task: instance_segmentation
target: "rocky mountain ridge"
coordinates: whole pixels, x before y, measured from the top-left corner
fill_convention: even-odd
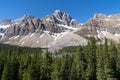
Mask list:
[[[56,10],[53,14],[49,15],[46,16],[41,19],[38,19],[40,18],[29,15],[25,15],[22,17],[18,19],[14,20],[9,19],[7,20],[0,21],[0,33],[1,37],[0,42],[7,44],[22,46],[35,47],[41,47],[43,48],[48,47],[50,51],[54,51],[58,49],[60,49],[66,46],[74,46],[83,45],[87,45],[88,40],[84,37],[88,37],[92,36],[96,38],[97,41],[98,39],[98,43],[102,43],[104,40],[106,38],[115,42],[118,43],[120,39],[120,14],[109,15],[99,14],[94,14],[93,18],[90,19],[85,23],[83,25],[76,20],[72,18],[69,14],[59,10]]]
[[[5,19],[7,20],[0,21],[0,25],[3,26],[9,26],[8,28],[7,27],[5,29],[6,29],[7,28],[7,30],[6,30],[5,35],[9,37],[15,36],[18,35],[26,35],[30,33],[38,32],[40,33],[43,31],[41,30],[46,30],[54,33],[58,33],[63,32],[68,29],[72,29],[74,27],[79,27],[82,25],[74,19],[72,19],[72,17],[68,14],[59,10],[56,10],[54,13],[48,16],[46,16],[42,19],[40,19],[38,18],[27,14],[20,18],[15,20]],[[3,30],[3,27],[2,28]]]
[[[99,14],[94,14],[93,18],[89,19],[82,27],[79,31],[75,32],[78,34],[82,36],[93,36],[97,38],[97,39],[104,40],[104,38],[105,38],[115,41],[117,44],[119,42],[120,36],[119,38],[120,34],[119,36],[120,32],[120,14],[109,15]]]

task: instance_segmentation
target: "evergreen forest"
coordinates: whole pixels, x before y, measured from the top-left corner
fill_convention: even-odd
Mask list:
[[[50,53],[47,49],[35,48],[21,47],[4,44],[0,44],[0,80],[120,80],[120,44],[116,44],[111,41],[109,41],[109,45],[107,40],[105,40],[105,43],[100,45],[96,45],[96,41],[94,38],[90,38],[90,41],[89,41],[87,46],[78,46],[66,47],[58,51],[53,52],[55,53]]]

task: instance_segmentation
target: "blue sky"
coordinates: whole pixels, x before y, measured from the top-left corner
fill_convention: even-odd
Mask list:
[[[74,18],[78,20],[79,22],[83,23],[85,22],[92,17],[93,17],[94,13],[102,13],[107,15],[110,14],[120,13],[120,0],[0,0],[0,20],[10,18],[15,19],[20,17],[24,15],[25,14],[30,14],[34,16],[36,16],[40,18],[41,18],[49,14],[51,14],[56,10],[61,10],[68,13]]]

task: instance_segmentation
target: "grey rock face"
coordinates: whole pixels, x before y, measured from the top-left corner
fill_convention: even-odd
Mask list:
[[[48,30],[59,33],[59,32],[63,32],[66,28],[64,27],[65,25],[69,27],[69,26],[76,27],[74,28],[82,26],[81,25],[79,22],[74,19],[72,19],[72,17],[68,14],[62,11],[58,10],[57,10],[52,14],[47,16],[42,19],[43,24],[45,24],[47,30]]]
[[[30,33],[34,33],[34,32],[41,32],[41,31],[43,29],[42,27],[44,27],[40,19],[37,18],[27,19],[29,21],[21,20],[19,24],[15,24],[10,26],[9,28],[7,28],[7,30],[5,34],[7,36],[11,37],[11,36],[16,36],[16,35],[26,35]],[[26,18],[25,18],[26,19]]]
[[[59,10],[57,10],[52,14],[56,19],[56,21],[57,19],[59,23],[60,22],[66,25],[70,25],[69,26],[71,25],[69,24],[72,19],[72,17],[68,14]]]
[[[102,31],[106,31],[113,34],[120,34],[120,30],[119,32],[120,28],[120,14],[108,15],[109,16],[102,14],[95,14],[93,18],[91,18],[88,22],[83,25],[81,30],[77,32],[79,33],[77,34],[84,35],[98,35],[98,31],[97,33],[98,30],[99,32]]]

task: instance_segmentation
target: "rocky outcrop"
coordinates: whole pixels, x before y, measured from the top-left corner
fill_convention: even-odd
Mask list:
[[[41,20],[37,18],[32,18],[34,19],[31,19],[27,21],[23,22],[24,20],[21,22],[19,23],[21,24],[15,24],[9,27],[6,32],[5,35],[11,37],[11,36],[22,35],[26,35],[30,33],[39,32],[40,34],[42,30],[45,29],[43,24],[42,24]]]
[[[113,34],[120,34],[120,15],[119,14],[111,15],[107,15],[109,16],[102,14],[94,14],[93,19],[92,17],[89,21],[88,19],[88,22],[83,25],[81,29],[81,31],[80,29],[77,33],[80,35],[85,35],[86,36],[87,35],[96,36],[100,33],[98,32],[105,31],[106,31]]]
[[[46,26],[46,30],[47,30],[57,33],[63,32],[67,29],[69,29],[64,26],[66,26],[71,27],[72,26],[74,28],[78,27],[77,28],[81,26],[81,24],[70,16],[70,15],[66,13],[59,10],[56,10],[53,14],[46,16],[42,19],[43,24]]]

